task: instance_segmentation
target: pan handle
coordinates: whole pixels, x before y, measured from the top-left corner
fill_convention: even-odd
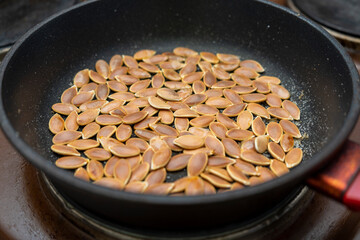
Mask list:
[[[317,190],[341,202],[351,209],[356,211],[360,211],[360,145],[352,141],[348,140],[344,145],[337,160],[335,161],[316,175],[307,180],[308,185]]]

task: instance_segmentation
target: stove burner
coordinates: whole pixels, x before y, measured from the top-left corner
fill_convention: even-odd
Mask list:
[[[104,239],[182,239],[209,239],[220,238],[224,240],[229,239],[238,239],[242,238],[251,239],[274,239],[295,221],[308,205],[314,196],[313,192],[309,191],[307,187],[301,187],[298,191],[269,212],[247,223],[235,223],[230,226],[222,227],[215,229],[211,229],[195,231],[190,232],[185,230],[180,232],[148,230],[141,229],[135,227],[120,225],[98,217],[79,206],[64,196],[56,189],[45,175],[41,173],[40,181],[45,193],[46,193],[51,201],[60,212],[74,224],[85,232],[90,233],[95,239],[99,238]]]

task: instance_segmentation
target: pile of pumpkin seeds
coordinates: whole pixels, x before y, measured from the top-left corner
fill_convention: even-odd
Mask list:
[[[170,52],[159,54],[152,50],[143,50],[136,52],[134,56],[114,55],[109,62],[98,60],[95,65],[95,70],[84,69],[78,72],[73,79],[73,86],[65,90],[61,96],[61,103],[53,104],[52,109],[55,113],[49,121],[49,129],[54,135],[51,150],[62,156],[55,161],[56,166],[65,169],[73,169],[75,177],[106,187],[139,193],[170,195],[190,195],[209,194],[237,189],[262,183],[289,172],[289,169],[299,164],[302,159],[302,149],[294,147],[294,139],[301,138],[301,134],[293,120],[300,120],[300,110],[294,102],[289,101],[290,93],[280,84],[281,80],[277,77],[262,75],[264,68],[256,60],[240,60],[237,55],[205,52],[199,53],[189,48],[179,47]],[[186,171],[188,175],[173,182],[165,182],[167,174],[174,171]]]

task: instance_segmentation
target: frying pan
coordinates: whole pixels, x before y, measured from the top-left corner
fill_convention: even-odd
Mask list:
[[[294,192],[309,177],[332,161],[340,152],[358,117],[359,111],[358,74],[351,60],[335,39],[311,21],[282,7],[262,0],[222,1],[218,0],[182,1],[169,1],[108,0],[104,1],[89,1],[53,16],[35,27],[18,40],[4,60],[0,72],[1,87],[0,106],[0,116],[2,129],[19,152],[48,177],[60,192],[80,206],[100,216],[118,223],[147,227],[174,229],[218,226],[232,222],[249,220],[276,206]],[[172,197],[134,194],[100,187],[74,178],[71,172],[57,168],[54,164],[57,156],[50,151],[52,134],[48,130],[48,122],[52,114],[51,105],[60,101],[61,92],[68,87],[77,71],[86,68],[93,68],[97,59],[109,60],[113,54],[132,54],[140,49],[153,49],[159,52],[169,51],[178,46],[184,46],[199,51],[234,53],[245,59],[256,59],[266,68],[266,75],[277,76],[291,93],[293,101],[297,103],[302,112],[300,132],[310,135],[300,143],[304,151],[304,161],[288,174],[266,183],[241,190],[206,196]],[[354,173],[349,179],[354,179]]]

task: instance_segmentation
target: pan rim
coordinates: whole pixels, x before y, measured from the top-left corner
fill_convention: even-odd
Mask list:
[[[10,50],[3,61],[0,67],[0,115],[1,127],[7,138],[10,142],[20,154],[52,179],[63,182],[79,189],[98,195],[102,195],[111,198],[120,200],[159,205],[187,205],[222,202],[230,199],[251,197],[266,192],[268,192],[285,185],[292,181],[299,182],[299,178],[304,179],[328,162],[330,157],[335,151],[339,150],[341,145],[345,142],[356,123],[359,113],[360,108],[359,101],[359,85],[358,87],[359,76],[352,60],[339,43],[327,32],[314,22],[284,7],[265,0],[255,0],[256,2],[261,3],[285,12],[290,15],[296,17],[301,21],[309,25],[324,36],[335,48],[348,67],[352,79],[353,91],[353,95],[349,112],[342,127],[336,137],[332,139],[325,145],[321,151],[313,155],[309,161],[304,162],[300,165],[292,170],[291,173],[275,179],[266,183],[237,191],[233,191],[220,194],[201,196],[177,197],[172,197],[170,201],[168,196],[160,196],[141,194],[137,194],[114,190],[102,187],[74,178],[72,174],[68,173],[64,170],[58,168],[50,161],[43,157],[23,141],[11,124],[5,113],[2,97],[2,85],[5,72],[9,63],[16,51],[28,37],[35,33],[39,29],[48,23],[64,14],[74,11],[83,6],[93,4],[100,1],[94,0],[81,3],[70,8],[59,12],[50,17],[33,27],[18,40]]]

